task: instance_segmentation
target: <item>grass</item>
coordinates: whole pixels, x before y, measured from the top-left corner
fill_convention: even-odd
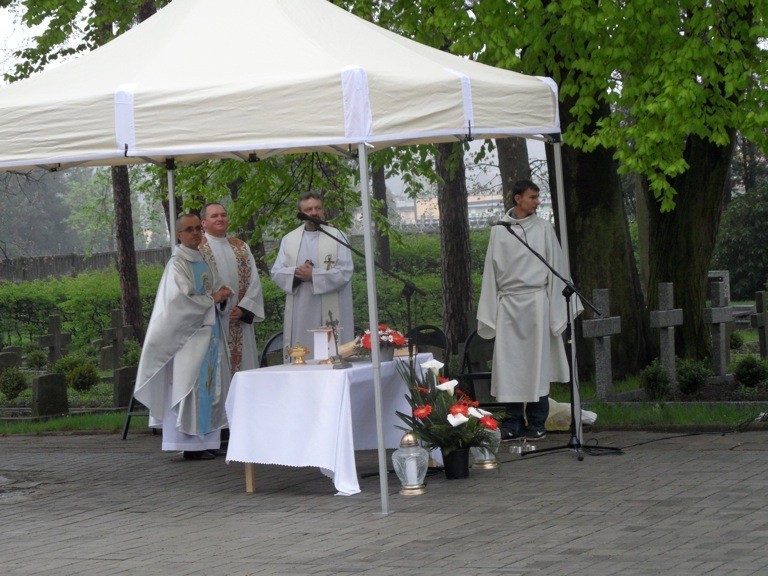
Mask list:
[[[111,413],[95,413],[65,416],[43,420],[20,419],[0,421],[0,436],[20,434],[38,434],[72,432],[102,432],[117,433],[121,432],[125,417],[125,412],[113,412]],[[131,422],[132,429],[136,429],[140,426],[146,426],[146,418],[136,417]]]

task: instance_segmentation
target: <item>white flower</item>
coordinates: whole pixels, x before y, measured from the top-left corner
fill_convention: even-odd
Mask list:
[[[483,416],[487,416],[491,415],[491,412],[481,409],[473,407],[469,407],[468,411],[470,415],[471,415],[476,418],[482,418]]]
[[[464,424],[470,419],[462,414],[448,414],[447,419],[452,426],[455,427]]]
[[[421,368],[431,371],[435,374],[438,374],[441,368],[443,368],[444,364],[434,358],[433,360],[428,361],[421,364]]]
[[[460,383],[455,379],[440,384],[436,384],[436,388],[443,391],[447,391],[452,397],[454,394],[454,388]]]

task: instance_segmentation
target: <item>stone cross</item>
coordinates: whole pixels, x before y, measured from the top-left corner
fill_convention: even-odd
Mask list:
[[[712,369],[715,376],[721,378],[726,376],[728,359],[729,341],[726,324],[734,321],[733,308],[728,305],[724,282],[716,282],[711,285],[712,291],[711,298],[712,308],[704,308],[703,315],[704,322],[711,325],[712,345]]]
[[[49,318],[49,328],[50,334],[40,336],[39,340],[40,346],[49,348],[48,358],[50,366],[63,356],[67,354],[67,347],[71,342],[71,333],[61,333],[61,321],[60,316],[56,315]]]
[[[764,291],[759,291],[755,293],[755,307],[756,313],[750,316],[751,326],[757,329],[759,338],[759,345],[760,355],[762,359],[768,358],[768,340],[766,337],[766,328],[768,325],[768,310],[766,306],[766,295],[768,292]]]
[[[658,290],[659,310],[650,312],[650,328],[659,328],[660,340],[660,356],[661,364],[669,378],[673,393],[677,391],[675,360],[675,346],[674,327],[683,324],[683,309],[673,309],[674,302],[673,283],[659,283]]]
[[[111,313],[111,327],[103,330],[103,343],[105,344],[104,353],[105,364],[102,368],[109,369],[116,369],[120,367],[120,361],[123,354],[124,345],[124,341],[133,337],[133,330],[132,326],[124,324],[122,311],[118,309],[114,309]]]
[[[606,316],[610,313],[609,302],[609,289],[594,289],[593,294],[593,302],[595,306],[603,315],[602,317],[582,321],[582,337],[587,338],[594,338],[595,356],[595,377],[596,393],[598,400],[608,400],[613,393],[612,386],[611,346],[611,335],[621,333],[621,320],[620,316],[612,317]]]

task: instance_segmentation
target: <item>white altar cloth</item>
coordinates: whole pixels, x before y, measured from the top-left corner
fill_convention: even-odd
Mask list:
[[[354,450],[377,449],[375,406],[372,366],[370,362],[360,362],[345,370],[335,369],[329,365],[283,365],[238,372],[233,377],[226,403],[230,434],[226,460],[232,462],[275,464],[300,467],[315,466],[331,478],[339,495],[352,495],[360,492],[357,475]],[[382,413],[385,448],[397,448],[404,432],[394,426],[404,425],[395,412],[409,413],[410,408],[405,398],[407,387],[396,367],[397,362],[408,361],[406,357],[381,363]],[[418,354],[415,360],[416,366],[432,358],[431,353]]]

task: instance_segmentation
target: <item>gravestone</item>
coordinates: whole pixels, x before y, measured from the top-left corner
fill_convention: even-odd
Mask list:
[[[610,312],[608,289],[594,289],[593,294],[593,303],[603,316],[601,317],[582,321],[582,337],[587,338],[594,338],[595,354],[595,374],[596,394],[598,400],[608,400],[612,395],[611,335],[621,333],[621,317],[607,317]]]
[[[707,297],[712,307],[726,307],[731,306],[730,279],[730,274],[728,270],[708,270],[707,293]],[[724,324],[723,328],[727,345],[725,349],[726,359],[726,363],[730,362],[730,338],[732,333],[735,329],[737,319],[733,308],[732,319]],[[715,301],[719,302],[716,305]]]
[[[120,367],[120,362],[124,349],[124,341],[133,337],[133,329],[131,326],[124,324],[122,310],[116,309],[111,311],[111,327],[103,330],[103,336],[102,340],[105,345],[101,350],[101,368],[107,370],[114,370]]]
[[[32,394],[32,416],[52,416],[65,414],[69,414],[66,380],[64,375],[58,374],[44,374],[33,379]]]
[[[22,357],[20,353],[11,351],[4,351],[0,353],[0,371],[9,368],[19,367],[22,362]]]
[[[768,325],[768,317],[767,296],[768,292],[764,291],[758,291],[755,295],[755,314],[751,315],[750,319],[752,328],[757,328],[759,340],[759,349],[761,358],[764,359],[768,358],[768,340],[766,337],[766,328]]]
[[[729,333],[726,327],[727,323],[733,322],[733,308],[727,305],[726,289],[723,282],[712,283],[711,308],[704,308],[703,321],[711,326],[712,344],[712,368],[715,379],[721,381],[726,378],[729,350]]]
[[[49,365],[52,365],[63,356],[67,354],[67,347],[71,342],[71,333],[61,333],[61,321],[60,316],[56,315],[49,318],[49,328],[50,334],[44,335],[39,337],[40,346],[48,348],[48,357]]]
[[[673,309],[674,302],[673,283],[659,283],[658,292],[659,310],[650,312],[650,327],[659,329],[660,341],[660,356],[661,364],[669,378],[672,392],[677,392],[676,368],[674,327],[683,324],[683,309]]]
[[[10,345],[5,347],[2,350],[2,352],[15,352],[21,355],[22,351],[22,350],[21,346]]]
[[[128,407],[134,390],[134,385],[138,368],[137,366],[120,367],[114,371],[113,390],[113,405],[116,407]]]

